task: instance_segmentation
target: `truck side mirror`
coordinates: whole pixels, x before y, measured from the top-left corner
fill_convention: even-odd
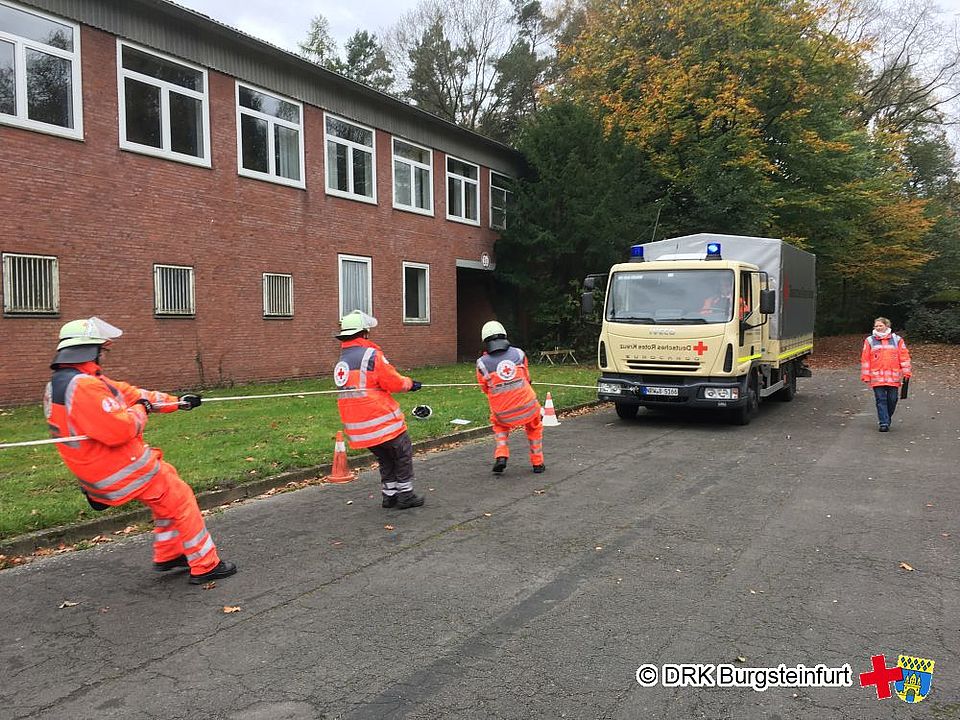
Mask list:
[[[585,291],[592,292],[596,287],[597,276],[591,275],[586,277],[583,283],[583,287]]]
[[[590,291],[582,293],[581,298],[581,315],[591,315],[594,310],[594,299],[592,289]]]
[[[772,314],[776,312],[776,294],[774,290],[760,290],[760,314]]]

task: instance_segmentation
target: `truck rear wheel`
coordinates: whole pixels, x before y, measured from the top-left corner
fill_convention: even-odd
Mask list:
[[[631,420],[636,418],[639,409],[639,405],[631,403],[627,403],[615,402],[616,412],[619,418],[626,420]]]
[[[793,400],[797,391],[797,379],[796,372],[798,368],[796,364],[792,363],[783,370],[786,381],[784,387],[775,394],[778,400],[785,402],[789,402]]]

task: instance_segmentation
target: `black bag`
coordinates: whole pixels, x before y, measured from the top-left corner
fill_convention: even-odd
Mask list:
[[[907,399],[908,395],[909,378],[905,378],[902,383],[900,390],[900,399]]]

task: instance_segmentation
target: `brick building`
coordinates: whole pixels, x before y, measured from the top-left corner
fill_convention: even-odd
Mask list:
[[[158,0],[0,0],[0,251],[3,257],[3,314],[0,320],[0,405],[39,400],[59,327],[66,320],[98,315],[125,330],[108,360],[108,373],[150,387],[177,389],[251,380],[310,377],[330,373],[339,349],[332,337],[340,314],[361,307],[380,319],[375,338],[399,367],[451,362],[477,353],[479,326],[490,316],[489,283],[496,232],[506,224],[507,182],[521,170],[516,152],[177,5]]]

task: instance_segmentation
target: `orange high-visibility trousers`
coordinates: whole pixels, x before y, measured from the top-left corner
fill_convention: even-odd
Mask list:
[[[544,461],[542,441],[543,431],[542,419],[539,414],[523,426],[529,445],[529,453],[531,466],[543,465]],[[507,439],[512,428],[520,426],[507,426],[493,422],[493,429],[496,440],[494,458],[508,458],[510,453]]]
[[[180,477],[173,466],[161,460],[159,472],[135,499],[150,507],[154,518],[154,539],[153,554],[155,562],[164,562],[186,554],[192,575],[199,575],[214,569],[220,561],[216,548],[207,530],[193,491]]]

